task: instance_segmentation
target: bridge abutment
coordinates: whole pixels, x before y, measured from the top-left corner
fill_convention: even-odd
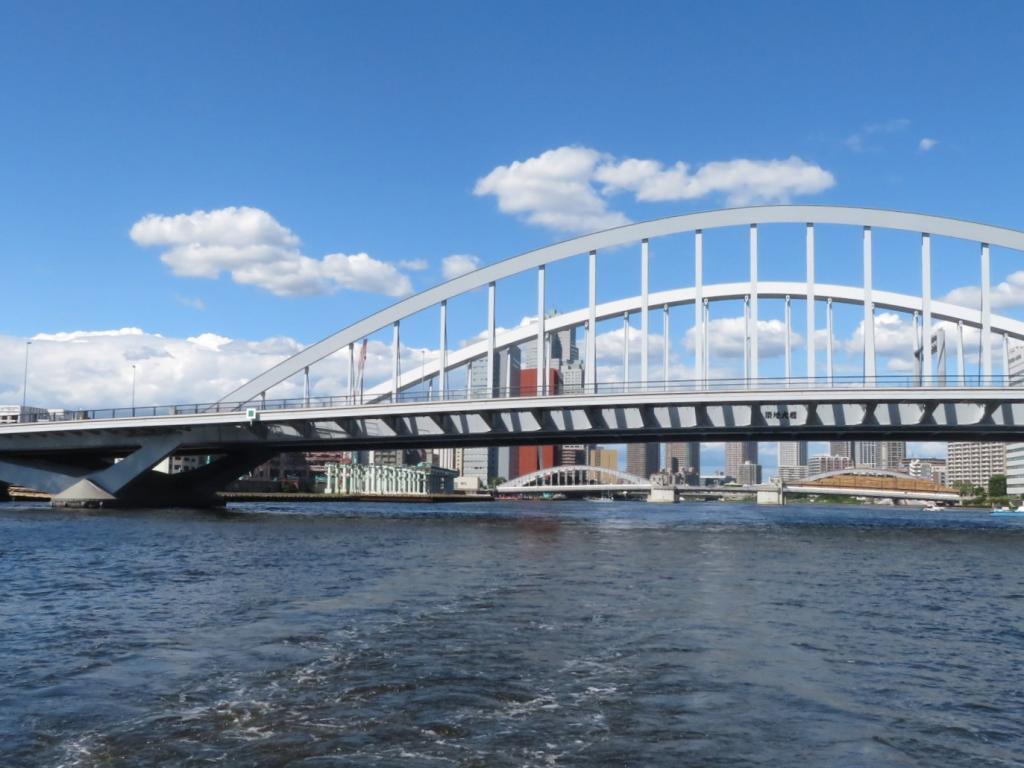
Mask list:
[[[782,487],[774,487],[770,488],[759,488],[756,495],[757,504],[762,505],[784,505],[785,501],[784,492]]]

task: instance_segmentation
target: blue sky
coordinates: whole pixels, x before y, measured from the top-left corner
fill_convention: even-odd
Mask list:
[[[170,386],[195,397],[214,396],[261,359],[310,342],[389,302],[402,274],[414,291],[439,281],[445,256],[470,255],[485,263],[573,234],[499,210],[500,195],[473,193],[493,170],[561,148],[592,150],[611,166],[628,159],[656,160],[664,171],[683,161],[692,175],[709,163],[799,161],[834,180],[813,192],[785,194],[794,201],[911,209],[1024,229],[1020,90],[1022,7],[1016,3],[703,4],[655,3],[177,3],[171,4],[6,2],[0,36],[0,88],[5,100],[0,129],[0,257],[5,268],[0,343],[6,351],[0,399],[16,400],[20,393],[20,349],[28,336],[39,339],[39,366],[76,371],[74,388],[50,386],[40,367],[39,397],[69,405],[118,401],[125,360],[152,360],[177,361],[172,374],[154,364],[140,400],[170,397]],[[162,259],[179,241],[129,234],[148,213],[166,218],[233,207],[259,209],[275,225],[273,245],[318,261],[328,254],[361,255],[395,269],[367,277],[348,260],[299,296],[274,295],[265,276],[181,277]],[[736,194],[717,188],[686,198],[643,203],[631,189],[606,194],[594,183],[607,212],[636,220],[727,205]],[[914,239],[880,238],[875,249],[910,258],[878,258],[875,285],[896,290],[919,281]],[[952,244],[936,254],[936,295],[977,282],[975,253]],[[794,235],[763,234],[762,280],[800,274],[801,255]],[[818,268],[822,279],[853,284],[858,279],[857,240],[838,237]],[[532,307],[531,280],[512,282],[499,305],[499,323],[513,325]],[[138,328],[133,348],[97,347],[114,368],[79,355],[99,332]],[[185,355],[186,339],[204,339],[203,353],[238,353],[232,366]],[[654,250],[654,280],[671,280],[685,260]],[[993,282],[1017,271],[1019,254],[994,252]],[[436,345],[433,319],[404,337],[410,345]],[[742,265],[741,242],[722,235],[721,249]],[[629,294],[626,280],[601,285],[602,298]],[[685,364],[683,312],[673,322],[681,364]],[[1020,318],[1014,284],[1003,313]],[[551,301],[568,307],[577,298],[571,287]],[[471,299],[463,313],[467,329],[477,310]],[[858,318],[839,319],[848,337]]]

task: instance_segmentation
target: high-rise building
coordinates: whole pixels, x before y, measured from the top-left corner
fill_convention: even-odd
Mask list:
[[[676,442],[665,444],[666,453],[665,466],[666,470],[675,474],[688,474],[700,475],[700,442]]]
[[[785,467],[806,467],[808,458],[808,445],[806,441],[780,441],[778,444],[778,464],[780,468]]]
[[[590,466],[599,467],[610,469],[618,469],[618,451],[614,449],[610,449],[603,447],[593,447],[589,449],[588,463]]]
[[[747,461],[739,465],[736,477],[736,481],[742,485],[760,485],[762,477],[762,468],[760,464]]]
[[[854,443],[854,457],[855,465],[859,467],[866,467],[871,468],[879,466],[880,456],[880,443],[877,441],[858,441]]]
[[[756,441],[725,442],[725,475],[738,479],[739,467],[745,463],[757,464],[758,458],[758,445]]]
[[[626,468],[627,472],[642,478],[648,478],[659,470],[660,447],[659,443],[631,443],[627,445]]]
[[[899,471],[904,468],[906,461],[906,441],[883,441],[879,443],[880,450],[878,462],[876,466],[886,469]]]
[[[1024,495],[1024,443],[1011,443],[1006,445],[1006,459],[1007,493],[1014,495]],[[1024,385],[1024,345],[1014,344],[1008,349],[1008,385],[1018,387]]]
[[[828,472],[836,471],[848,468],[853,465],[851,459],[847,456],[820,455],[811,457],[808,462],[808,475],[812,476]]]
[[[853,441],[830,441],[829,446],[829,456],[845,457],[849,459],[853,462],[855,458],[854,444]]]
[[[967,482],[975,486],[986,487],[990,476],[997,474],[1007,474],[1007,448],[1005,444],[981,442],[949,442],[947,449],[947,481],[951,485],[961,482]]]

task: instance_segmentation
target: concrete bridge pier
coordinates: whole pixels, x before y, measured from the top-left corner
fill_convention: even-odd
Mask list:
[[[653,503],[675,503],[677,500],[676,490],[674,486],[653,486],[649,493],[648,502]]]
[[[785,505],[784,490],[782,486],[767,487],[759,488],[756,495],[757,504],[762,505]]]
[[[73,458],[61,463],[32,458],[0,459],[0,487],[5,498],[8,484],[18,485],[51,494],[51,506],[88,508],[109,507],[168,507],[172,506],[207,507],[223,505],[216,493],[246,472],[272,457],[277,450],[259,447],[249,447],[217,456],[208,464],[187,472],[171,475],[156,471],[152,468],[179,447],[181,438],[176,433],[149,438],[121,459]]]

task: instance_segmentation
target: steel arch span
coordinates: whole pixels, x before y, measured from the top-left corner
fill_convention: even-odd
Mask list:
[[[751,320],[748,370],[752,379],[758,379],[757,299],[783,296],[805,300],[809,328],[816,328],[816,303],[837,301],[864,305],[865,323],[865,378],[875,377],[874,310],[879,306],[920,313],[925,328],[930,330],[934,318],[981,329],[980,376],[991,376],[992,335],[997,332],[1015,338],[1024,338],[1024,325],[1008,318],[992,318],[989,271],[991,245],[1024,252],[1024,232],[990,225],[916,213],[853,207],[798,205],[783,205],[729,209],[688,214],[632,224],[567,240],[520,254],[417,293],[328,336],[278,364],[223,397],[221,402],[249,403],[288,378],[307,372],[310,366],[345,348],[349,353],[349,395],[353,395],[353,345],[373,334],[390,328],[393,332],[392,380],[385,385],[394,400],[402,388],[418,382],[415,376],[401,376],[399,365],[401,322],[431,307],[438,307],[440,319],[440,359],[429,372],[438,379],[438,396],[445,397],[447,373],[469,356],[493,358],[496,350],[515,342],[512,338],[496,338],[494,308],[497,281],[535,269],[538,276],[537,321],[519,335],[519,341],[532,337],[538,340],[537,370],[544,369],[544,340],[549,332],[570,322],[594,328],[598,320],[618,313],[639,312],[641,321],[641,381],[648,381],[649,312],[652,306],[695,305],[695,325],[706,330],[705,302],[742,298],[748,302]],[[981,306],[977,311],[935,301],[931,298],[931,248],[933,236],[973,241],[980,246]],[[922,291],[919,297],[876,291],[872,285],[872,230],[889,229],[921,234]],[[817,225],[857,226],[863,233],[864,280],[861,286],[818,286],[814,276],[814,232]],[[799,224],[806,228],[807,281],[800,283],[759,283],[757,268],[757,235],[760,225]],[[703,231],[725,227],[748,227],[750,232],[750,273],[747,281],[729,286],[702,285]],[[666,295],[648,293],[648,250],[651,239],[691,232],[695,239],[695,285]],[[641,243],[643,291],[637,302],[596,306],[597,252],[636,242]],[[545,267],[571,257],[589,256],[589,307],[551,326],[545,316]],[[488,315],[484,342],[462,354],[447,359],[447,301],[486,286],[488,290]],[[704,333],[699,333],[695,361],[700,379],[706,376],[708,351]],[[595,385],[596,344],[588,333],[585,361],[589,385]],[[814,334],[808,334],[806,379],[817,376]],[[922,345],[924,376],[932,375],[931,344]]]
[[[616,482],[611,483],[603,482],[603,484],[616,484],[627,486],[649,487],[650,481],[620,470],[604,467],[588,465],[564,465],[541,469],[508,481],[501,486],[501,490],[544,485],[546,480],[570,477],[574,479],[582,478],[601,481],[611,480]]]
[[[75,411],[61,420],[0,425],[0,482],[50,490],[68,500],[118,500],[160,489],[168,498],[192,500],[278,451],[533,445],[575,442],[876,439],[1024,441],[1024,388],[1012,386],[1007,374],[1009,341],[1024,340],[1024,323],[992,313],[991,247],[1024,251],[1024,232],[923,214],[829,206],[765,206],[673,216],[587,235],[520,254],[428,289],[357,321],[267,370],[214,404],[120,409],[110,412]],[[547,342],[553,333],[581,326],[585,330],[584,381],[558,393],[543,384],[511,391],[495,379],[496,354],[519,344],[534,343],[536,382],[546,382],[549,369]],[[977,246],[981,301],[977,309],[932,299],[932,248],[935,237],[973,241]],[[919,233],[920,293],[883,291],[873,285],[873,232],[881,228]],[[681,382],[668,380],[669,345],[663,345],[663,381],[652,381],[650,374],[651,310],[661,310],[665,339],[669,339],[669,308],[693,307],[693,379]],[[859,285],[822,284],[815,277],[815,232],[821,226],[855,227],[860,233],[864,276]],[[711,376],[710,305],[737,299],[744,303],[743,378],[724,380]],[[880,376],[876,373],[875,314],[881,308],[914,316],[915,339],[906,352],[920,362],[913,375]],[[804,231],[805,280],[771,281],[757,269],[760,228],[797,224]],[[601,382],[597,374],[596,323],[620,316],[630,330],[630,315],[640,320],[640,379],[630,383],[629,333],[624,333],[622,379]],[[731,283],[703,283],[704,231],[739,226],[747,233],[749,271]],[[632,297],[597,304],[598,252],[639,242],[641,293]],[[683,232],[693,235],[693,284],[649,290],[650,243]],[[863,371],[852,377],[833,375],[833,304],[855,305],[863,310]],[[546,267],[577,255],[587,260],[587,306],[552,317],[546,300]],[[785,301],[785,376],[770,379],[760,376],[758,332],[759,300]],[[401,371],[401,324],[432,307],[438,312],[438,357],[430,366]],[[499,332],[494,311],[499,282],[528,271],[536,272],[536,304],[524,310],[535,318],[521,327]],[[479,342],[449,351],[448,301],[486,286],[487,310]],[[368,391],[356,390],[354,372],[355,345],[380,331],[391,331],[391,377]],[[342,349],[348,352],[348,391],[342,396],[311,397],[308,368]],[[171,454],[217,455],[218,461],[171,484],[152,476],[151,467]],[[790,341],[792,300],[804,302],[807,332],[804,376],[796,375]],[[307,378],[303,399],[266,401],[267,390],[300,373]],[[943,345],[928,343],[933,332],[954,335],[958,370],[949,377]],[[963,329],[978,329],[978,371],[967,375]],[[466,368],[468,388],[456,392],[447,385],[450,372]],[[994,377],[992,355],[996,337],[1002,337],[1002,374]],[[816,353],[824,329],[825,366]],[[481,361],[482,383],[468,373]],[[437,386],[420,393],[424,381]],[[476,328],[459,331],[472,338]]]

